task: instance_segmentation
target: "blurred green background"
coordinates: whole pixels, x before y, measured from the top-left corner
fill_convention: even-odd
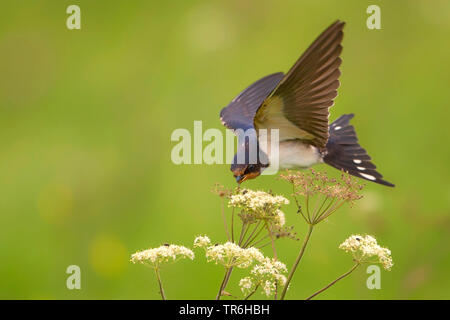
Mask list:
[[[364,191],[365,197],[352,209],[345,207],[317,228],[287,297],[304,298],[351,267],[351,258],[337,247],[351,233],[370,233],[392,250],[395,265],[391,272],[382,272],[381,290],[367,290],[365,283],[368,276],[363,268],[319,297],[331,299],[411,299],[450,298],[450,214],[450,160],[448,124],[450,65],[450,1],[275,1],[257,0],[197,1],[3,1],[0,23],[0,298],[48,299],[159,299],[157,284],[152,270],[128,262],[131,252],[167,242],[191,246],[195,235],[207,233],[215,243],[225,241],[218,197],[209,192],[215,181],[230,187],[236,185],[227,165],[174,165],[170,160],[172,130],[179,128],[193,129],[193,120],[203,120],[203,128],[222,128],[218,115],[221,108],[250,83],[269,73],[287,70],[314,39],[337,18],[346,21],[340,94],[331,110],[331,120],[348,111],[357,114],[353,121],[362,144],[369,152],[385,177],[397,185],[395,190],[370,183]],[[168,299],[214,299],[224,272],[218,265],[207,264],[200,250],[195,261],[180,261],[161,270]],[[270,175],[246,183],[246,187],[288,194],[288,185]],[[67,290],[65,268],[72,264],[81,266],[82,290]],[[301,243],[283,239],[278,244],[281,259],[290,267]],[[382,30],[368,30],[366,8],[373,3],[381,6]],[[81,30],[66,29],[66,7],[77,3],[81,9]],[[302,239],[306,229],[292,205],[286,209],[287,223],[295,226]],[[238,295],[239,271],[232,279],[228,291]]]

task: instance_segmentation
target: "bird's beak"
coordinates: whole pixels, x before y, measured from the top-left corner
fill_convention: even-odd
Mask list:
[[[236,181],[239,185],[241,183],[244,177],[239,175],[239,176],[234,177],[236,178]]]

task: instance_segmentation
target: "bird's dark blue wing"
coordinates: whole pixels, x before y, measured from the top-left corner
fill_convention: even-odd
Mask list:
[[[254,119],[255,115],[262,103],[272,92],[284,76],[284,73],[276,73],[267,76],[257,81],[244,90],[235,98],[232,101],[229,105],[221,110],[220,117],[223,124],[230,129],[235,130],[240,129],[245,130],[254,128]]]
[[[325,147],[328,137],[328,124],[329,108],[333,105],[339,85],[339,79],[340,73],[339,68],[341,63],[340,54],[342,50],[341,42],[343,38],[343,28],[345,23],[337,21],[328,28],[315,40],[284,77],[271,95],[264,103],[264,107],[259,110],[256,119],[257,126],[264,128],[280,128],[280,138],[291,139],[296,138],[320,148]]]

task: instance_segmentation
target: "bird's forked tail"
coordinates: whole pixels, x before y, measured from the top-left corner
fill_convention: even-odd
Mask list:
[[[348,114],[340,117],[329,126],[329,138],[326,146],[327,152],[323,159],[324,162],[340,170],[343,170],[354,176],[377,183],[388,186],[393,187],[394,185],[382,179],[382,175],[376,171],[376,166],[371,162],[371,158],[367,153],[359,144],[354,128],[348,121],[353,118],[354,114]]]

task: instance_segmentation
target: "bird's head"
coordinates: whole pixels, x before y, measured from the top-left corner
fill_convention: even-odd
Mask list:
[[[239,137],[239,140],[244,142],[239,144],[230,169],[232,171],[237,183],[240,184],[245,181],[251,179],[258,177],[265,168],[269,166],[269,160],[266,154],[259,148],[259,144],[256,135],[248,135],[250,136]]]
[[[237,183],[239,184],[247,180],[256,178],[257,177],[261,174],[262,167],[258,164],[232,164],[231,167],[231,171],[232,171]]]

